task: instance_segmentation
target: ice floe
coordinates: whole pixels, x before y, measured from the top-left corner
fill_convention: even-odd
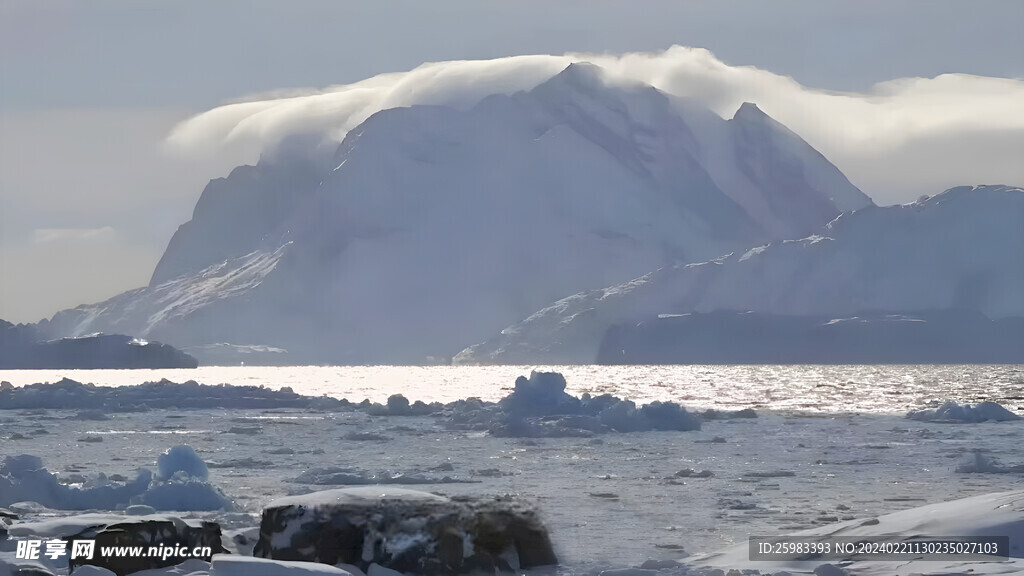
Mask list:
[[[1020,417],[997,403],[991,402],[982,402],[975,405],[967,404],[959,404],[955,402],[948,402],[933,410],[926,410],[912,411],[907,414],[907,418],[919,421],[965,423],[975,423],[989,421],[1006,421],[1019,420]]]
[[[189,446],[179,446],[166,451],[158,461],[158,475],[147,469],[139,469],[134,479],[121,482],[112,480],[101,473],[89,479],[79,487],[59,482],[58,476],[45,468],[41,458],[31,455],[7,456],[0,465],[0,507],[19,502],[36,502],[45,507],[65,510],[112,509],[123,508],[131,504],[145,504],[157,510],[231,510],[234,504],[218,488],[206,482],[207,467]]]

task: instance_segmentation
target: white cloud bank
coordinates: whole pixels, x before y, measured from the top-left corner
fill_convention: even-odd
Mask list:
[[[292,135],[318,133],[335,142],[378,110],[417,104],[470,106],[486,95],[530,89],[575,61],[591,61],[624,78],[643,81],[666,92],[698,100],[724,117],[730,117],[743,101],[751,101],[816,147],[880,204],[906,201],[956,185],[992,183],[1024,184],[1024,80],[947,74],[932,78],[903,78],[877,84],[867,93],[829,92],[803,86],[791,78],[753,67],[726,65],[707,50],[677,46],[657,53],[536,55],[477,61],[455,61],[424,64],[408,72],[383,74],[356,83],[227,104],[194,117],[177,126],[167,140],[172,148],[186,153],[222,157],[226,169],[237,164],[254,162],[259,153]]]

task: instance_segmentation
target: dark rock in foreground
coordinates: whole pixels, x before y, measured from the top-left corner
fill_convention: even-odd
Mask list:
[[[379,486],[333,490],[280,499],[264,509],[258,542],[254,551],[255,556],[280,560],[320,562],[333,565],[340,562],[357,566],[366,571],[372,562],[401,572],[434,575],[517,570],[558,563],[547,531],[532,508],[513,498],[479,499],[452,499],[423,492]]]
[[[190,554],[197,548],[209,548],[210,554],[195,557],[210,562],[212,555],[227,552],[222,543],[220,526],[214,522],[190,520],[186,521],[176,517],[145,516],[116,523],[90,528],[66,539],[70,541],[95,541],[95,553],[91,559],[79,558],[69,560],[69,570],[73,572],[78,566],[91,565],[105,568],[121,576],[145,570],[162,568],[179,564],[187,558],[170,554],[173,549],[184,549]],[[127,555],[104,556],[98,552],[105,547],[129,547],[162,548],[167,551],[167,557],[152,556],[134,557]]]
[[[114,334],[98,334],[74,338],[65,338],[49,341],[36,341],[33,327],[19,326],[0,320],[0,369],[126,369],[195,368],[199,365],[195,358],[168,345],[157,342],[148,342],[124,335]]]

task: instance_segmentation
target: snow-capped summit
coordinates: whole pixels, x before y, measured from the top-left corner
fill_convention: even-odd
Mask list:
[[[258,165],[237,167],[227,178],[210,181],[191,218],[176,231],[147,288],[124,294],[107,302],[58,313],[47,330],[58,336],[108,328],[191,347],[223,342],[286,348],[295,362],[404,363],[446,357],[565,295],[615,284],[661,267],[706,260],[734,250],[815,231],[844,211],[872,205],[832,164],[797,136],[748,105],[728,122],[694,103],[641,84],[620,81],[590,63],[573,64],[529,92],[491,95],[465,111],[433,105],[382,110],[349,132],[328,164],[318,151],[303,155],[301,141],[286,153],[265,156]]]
[[[861,209],[872,205],[870,199],[846,180],[840,171],[800,137],[759,109],[756,104],[747,102],[741,105],[729,123],[733,133],[734,157],[740,173],[753,183],[757,182],[766,203],[762,213],[768,215],[783,226],[776,230],[785,236],[784,230],[795,231],[808,222],[819,222],[837,208],[843,212]],[[803,233],[810,233],[810,229],[804,228]],[[823,196],[819,191],[828,191]]]

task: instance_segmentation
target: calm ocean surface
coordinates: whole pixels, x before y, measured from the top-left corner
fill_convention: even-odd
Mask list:
[[[206,384],[257,385],[275,389],[287,386],[304,395],[325,395],[352,400],[384,401],[389,395],[401,393],[411,400],[446,402],[469,397],[496,400],[509,393],[517,376],[529,374],[532,369],[560,371],[567,379],[569,393],[609,393],[639,402],[675,401],[690,407],[734,409],[745,408],[826,412],[902,412],[951,400],[963,402],[996,401],[1012,410],[1024,409],[1024,365],[872,365],[838,366],[804,365],[768,366],[439,366],[417,367],[374,366],[206,367],[189,370],[0,370],[0,378],[17,386],[40,382],[54,382],[64,377],[104,386],[125,386],[165,378],[175,382],[194,380]]]

